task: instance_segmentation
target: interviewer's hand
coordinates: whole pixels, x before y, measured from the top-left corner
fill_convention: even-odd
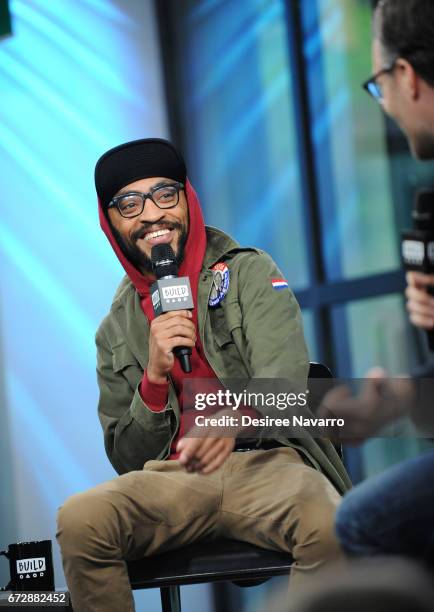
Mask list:
[[[434,286],[434,274],[429,275],[413,271],[406,273],[407,287],[405,293],[407,300],[407,309],[409,313],[411,322],[415,325],[424,329],[429,330],[434,329],[434,296],[428,294],[427,289]]]
[[[166,313],[155,318],[151,323],[149,341],[149,361],[147,369],[148,381],[156,383],[164,383],[174,364],[174,358],[173,349],[179,346],[194,347],[196,339],[196,333],[195,328],[190,311],[183,310]]]
[[[190,430],[188,437],[183,437],[178,443],[176,449],[180,453],[179,462],[185,467],[188,472],[198,472],[204,475],[212,473],[221,466],[233,450],[235,445],[235,431],[233,437],[216,436],[218,430],[214,427],[196,426]],[[212,417],[219,417],[227,414],[233,416],[233,411],[221,410]],[[195,437],[195,434],[200,434],[200,437]]]
[[[393,421],[409,411],[413,397],[413,387],[411,379],[404,377],[390,379],[382,368],[376,367],[366,373],[361,392],[354,397],[347,386],[341,385],[333,389],[326,394],[317,412],[318,416],[324,418],[332,417],[344,419],[345,423],[340,441],[347,444],[356,445],[361,443],[374,434],[385,425]]]

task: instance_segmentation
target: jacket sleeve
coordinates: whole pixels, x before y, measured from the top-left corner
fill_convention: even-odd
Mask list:
[[[238,278],[240,304],[242,320],[242,332],[245,338],[246,356],[252,378],[281,378],[289,380],[295,392],[305,392],[309,367],[308,354],[304,338],[300,308],[290,288],[277,289],[273,287],[272,280],[283,279],[283,275],[269,255],[263,252],[254,252],[247,255],[239,269]]]
[[[169,450],[172,434],[177,429],[174,405],[177,401],[175,393],[170,384],[167,404],[162,411],[154,411],[141,399],[140,388],[143,371],[124,343],[112,348],[102,325],[96,334],[97,356],[97,377],[100,394],[98,408],[98,413],[104,434],[104,442],[107,455],[114,468],[119,474],[141,469],[147,460],[165,458]]]

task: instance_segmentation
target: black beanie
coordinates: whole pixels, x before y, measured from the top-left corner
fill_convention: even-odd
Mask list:
[[[111,149],[102,155],[95,166],[95,186],[103,208],[105,209],[113,197],[124,186],[141,179],[155,177],[165,177],[184,183],[186,178],[186,167],[183,157],[169,141],[157,138],[147,138],[126,143]]]

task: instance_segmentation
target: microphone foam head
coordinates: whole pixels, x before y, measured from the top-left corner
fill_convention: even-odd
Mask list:
[[[434,192],[430,190],[419,190],[416,195],[413,212],[412,215],[417,228],[423,230],[430,230],[434,229]]]
[[[158,280],[159,279],[168,276],[177,276],[178,270],[175,253],[169,244],[159,244],[153,246],[151,252],[151,259],[153,266],[154,272]]]
[[[415,200],[415,209],[420,212],[430,212],[434,213],[434,192],[429,190],[421,190],[417,192]]]

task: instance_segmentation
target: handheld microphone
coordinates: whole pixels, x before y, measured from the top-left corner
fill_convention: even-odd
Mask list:
[[[178,310],[193,309],[193,303],[189,277],[178,277],[178,268],[175,255],[169,244],[159,244],[153,246],[151,252],[151,258],[153,267],[157,280],[151,285],[151,296],[155,317],[164,313]],[[191,362],[190,357],[193,351],[188,347],[174,347],[174,353],[179,360],[183,371],[187,373],[191,372]]]
[[[402,244],[402,258],[405,270],[409,270],[418,271],[427,274],[434,274],[434,191],[423,190],[416,193],[415,204],[412,214],[414,229],[401,232]],[[434,352],[434,330],[427,331],[428,345],[430,350]],[[434,295],[434,287],[428,287],[427,290],[430,295]]]

